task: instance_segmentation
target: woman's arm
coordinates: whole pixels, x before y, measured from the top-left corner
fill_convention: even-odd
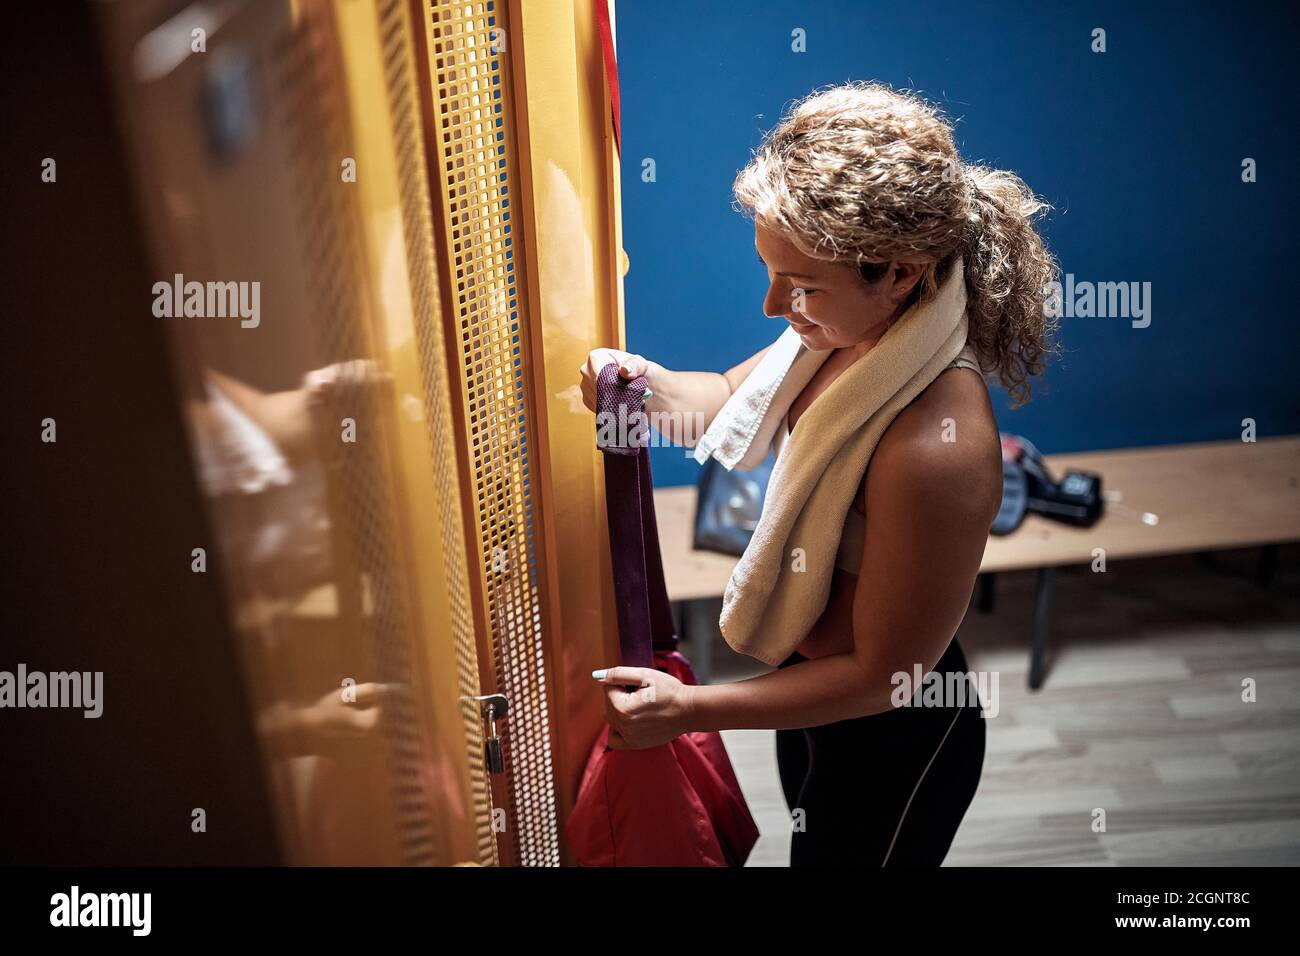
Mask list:
[[[647,414],[655,417],[650,420],[665,438],[673,444],[693,447],[725,403],[771,347],[770,345],[724,373],[693,371],[674,371],[648,359],[646,377],[652,393],[645,406]],[[692,415],[700,418],[692,424]]]
[[[326,422],[324,414],[332,397],[344,402],[364,389],[376,394],[377,387],[391,385],[391,376],[372,360],[359,359],[340,362],[308,372],[299,388],[277,392],[265,392],[210,368],[205,373],[214,386],[218,388],[246,415],[268,435],[282,453],[294,463],[316,458],[321,452],[318,429],[324,427],[331,437],[337,437],[333,422]]]
[[[924,676],[938,661],[965,615],[1001,493],[1001,472],[995,423],[963,420],[958,426],[959,442],[943,442],[941,418],[919,414],[899,417],[873,455],[867,477],[868,521],[853,610],[854,652],[817,658],[750,680],[689,688],[686,704],[690,730],[806,727],[891,710],[897,685],[890,679],[900,671],[911,677],[918,664]]]
[[[604,348],[592,349],[580,371],[583,403],[592,411],[596,408],[596,382],[601,369],[610,362],[621,362],[626,368],[625,377],[645,376],[649,389],[644,408],[653,427],[672,444],[693,448],[722,407],[771,347],[770,345],[724,373],[689,371],[674,371],[634,353]]]
[[[222,373],[210,369],[205,372],[216,387],[220,388],[230,400],[270,437],[280,451],[291,460],[302,460],[314,454],[312,424],[305,391],[301,389],[272,393],[267,393]]]

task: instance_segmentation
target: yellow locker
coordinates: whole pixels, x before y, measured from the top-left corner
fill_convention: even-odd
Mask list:
[[[556,865],[570,861],[560,838],[587,752],[604,716],[588,672],[617,653],[598,456],[573,373],[593,346],[623,344],[617,158],[608,126],[609,102],[591,4],[353,0],[175,5],[150,2],[103,7],[102,29],[158,276],[182,291],[212,283],[258,284],[260,320],[175,315],[166,318],[195,463],[206,482],[216,557],[236,631],[288,863]],[[485,723],[482,699],[500,694],[509,706],[504,719]],[[267,448],[246,438],[259,432],[280,439]],[[488,772],[497,746],[501,772]]]

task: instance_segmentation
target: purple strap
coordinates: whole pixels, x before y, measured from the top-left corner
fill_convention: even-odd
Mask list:
[[[620,376],[618,363],[610,362],[599,371],[596,388],[596,415],[597,447],[604,453],[606,501],[622,665],[653,668],[653,649],[674,650],[678,644],[667,594],[656,523],[649,453],[645,443],[649,430],[644,418],[644,394],[648,384],[643,376],[627,381]]]

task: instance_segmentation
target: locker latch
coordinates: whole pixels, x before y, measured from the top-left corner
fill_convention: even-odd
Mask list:
[[[485,763],[489,773],[503,773],[504,765],[500,738],[497,732],[497,721],[503,720],[508,714],[509,706],[506,696],[500,693],[469,698],[478,702],[480,716],[485,722]]]

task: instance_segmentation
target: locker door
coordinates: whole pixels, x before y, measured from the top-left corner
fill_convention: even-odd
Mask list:
[[[587,3],[409,0],[196,4],[177,14],[172,3],[103,6],[103,32],[159,278],[260,288],[260,321],[178,315],[165,318],[196,469],[204,481],[213,528],[213,567],[236,631],[286,857],[296,863],[555,865],[571,862],[560,835],[604,708],[589,671],[618,659],[599,455],[575,374],[591,347],[623,344],[617,154],[609,132],[609,100],[592,9]],[[502,694],[510,709],[498,722],[501,772],[489,773],[480,698]]]
[[[591,2],[505,3],[498,0],[411,0],[424,26],[416,31],[418,72],[444,305],[442,311],[453,382],[453,414],[460,448],[471,572],[486,684],[509,695],[512,709],[507,755],[511,861],[533,866],[571,862],[562,842],[563,829],[587,756],[603,722],[603,698],[589,673],[618,659],[600,455],[594,447],[594,418],[582,404],[576,371],[593,347],[623,343],[617,156],[610,134],[610,104]]]
[[[160,278],[259,284],[261,314],[256,326],[218,316],[167,318],[192,442],[217,535],[210,551],[236,625],[286,855],[294,863],[403,864],[494,863],[498,860],[476,703],[479,683],[453,447],[446,440],[448,391],[438,337],[415,334],[438,300],[419,159],[419,130],[400,112],[402,72],[409,63],[409,33],[401,6],[320,3],[199,5],[169,18],[170,5],[106,6],[105,27]],[[343,375],[313,406],[300,388],[308,373],[331,368]],[[251,440],[249,421],[280,443]],[[204,51],[190,46],[195,26],[204,30]],[[344,175],[351,159],[360,175]]]

